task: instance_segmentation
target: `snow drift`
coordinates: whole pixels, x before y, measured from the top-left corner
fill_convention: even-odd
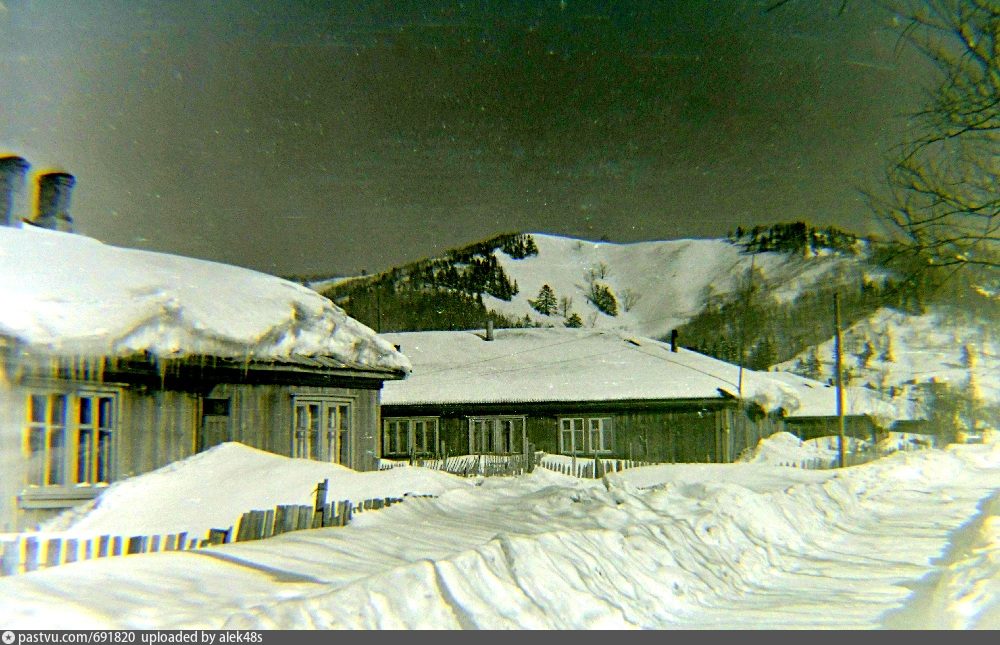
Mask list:
[[[54,355],[90,357],[131,355],[145,351],[167,358],[198,354],[240,359],[278,359],[295,356],[329,356],[349,364],[405,371],[410,365],[393,347],[316,292],[286,280],[239,267],[178,256],[109,246],[88,237],[28,227],[19,229],[0,227],[0,297],[5,305],[0,311],[0,335]]]
[[[285,457],[230,441],[153,471],[112,484],[93,501],[67,511],[44,525],[43,531],[59,531],[74,535],[149,535],[185,532],[193,536],[203,536],[211,528],[229,528],[245,511],[272,508],[280,504],[312,504],[317,483],[326,479],[331,481],[327,499],[359,501],[372,498],[401,497],[406,494],[437,494],[453,488],[468,486],[468,481],[442,472],[412,468],[403,468],[377,472],[357,472],[337,464]]]

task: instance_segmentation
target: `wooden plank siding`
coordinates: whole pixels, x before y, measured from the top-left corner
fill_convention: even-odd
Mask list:
[[[29,486],[27,441],[28,401],[33,393],[67,393],[75,402],[84,391],[97,390],[114,398],[116,423],[113,429],[111,482],[153,470],[190,456],[205,447],[202,436],[204,399],[228,399],[228,415],[212,415],[215,421],[223,420],[224,431],[218,440],[234,441],[289,457],[293,451],[294,402],[297,396],[348,403],[350,444],[345,465],[360,470],[375,470],[378,458],[379,396],[382,379],[344,373],[303,375],[298,384],[285,373],[217,372],[212,376],[231,376],[234,382],[208,382],[198,374],[168,373],[160,379],[141,372],[130,382],[128,373],[104,371],[102,379],[86,380],[64,378],[58,373],[36,375],[27,370],[19,378],[0,387],[0,531],[20,531],[97,495],[106,485],[74,485],[74,456],[66,456],[70,467],[63,485]],[[73,448],[67,435],[66,454]]]
[[[666,463],[707,463],[732,462],[744,449],[755,447],[759,439],[784,429],[781,419],[740,408],[734,400],[707,400],[703,401],[630,404],[621,402],[608,402],[603,409],[600,403],[499,404],[458,406],[408,405],[385,405],[382,410],[383,419],[425,417],[438,417],[439,441],[450,456],[469,453],[469,417],[525,416],[527,438],[536,450],[558,455],[560,419],[564,417],[610,418],[614,434],[613,451],[601,454],[607,458],[630,459]]]

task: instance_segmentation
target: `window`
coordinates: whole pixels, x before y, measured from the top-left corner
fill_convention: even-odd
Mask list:
[[[607,417],[599,417],[581,418],[561,418],[559,435],[560,447],[560,452],[564,454],[583,454],[606,453],[612,452],[614,447],[614,439],[612,423],[612,419]]]
[[[509,454],[522,452],[526,444],[525,423],[525,417],[488,417],[484,418],[470,418],[469,423],[469,446],[470,454]]]
[[[425,417],[421,418],[388,418],[383,421],[382,456],[407,456],[412,453],[417,454],[434,454],[438,453],[439,437],[439,428],[438,417]]]
[[[27,485],[34,487],[50,487],[88,484],[109,483],[112,477],[113,457],[113,443],[117,417],[116,396],[113,392],[88,392],[76,393],[50,392],[29,394],[28,398],[27,423],[25,437],[25,450],[27,457]]]
[[[350,403],[346,401],[330,399],[296,398],[294,405],[294,423],[292,453],[293,457],[317,460],[351,465],[351,430],[352,424]]]

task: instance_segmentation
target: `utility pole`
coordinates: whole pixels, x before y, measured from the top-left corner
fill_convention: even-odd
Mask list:
[[[747,315],[749,310],[753,287],[753,275],[755,259],[755,254],[752,254],[748,277],[747,291],[742,318],[740,322],[740,331],[738,365],[739,365],[738,380],[738,398],[742,403],[742,393],[746,335],[745,328]]]
[[[835,292],[834,297],[835,357],[836,383],[837,398],[838,434],[839,467],[843,468],[845,464],[845,431],[844,400],[842,372],[842,350],[840,304],[839,293]]]

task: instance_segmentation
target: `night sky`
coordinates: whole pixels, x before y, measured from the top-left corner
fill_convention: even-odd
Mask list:
[[[111,243],[223,261],[280,274],[374,271],[509,230],[537,231],[616,241],[715,236],[740,226],[801,219],[870,233],[879,230],[858,190],[877,180],[886,153],[903,138],[906,114],[918,104],[921,71],[873,2],[850,2],[842,15],[840,0],[802,0],[766,13],[773,0],[522,1],[339,0],[330,2],[89,0],[81,1],[0,0],[0,151],[24,155],[36,170],[54,167],[77,175],[72,211],[80,231]]]

